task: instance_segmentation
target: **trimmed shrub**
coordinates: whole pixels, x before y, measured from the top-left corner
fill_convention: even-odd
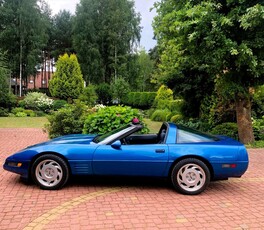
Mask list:
[[[53,103],[53,99],[51,99],[45,94],[37,92],[31,92],[33,93],[28,93],[23,100],[24,104],[25,104],[25,108],[31,109],[34,110],[46,111],[52,108]],[[21,101],[20,103],[22,103]]]
[[[235,139],[238,140],[238,128],[236,123],[228,122],[224,123],[223,123],[216,126],[212,129],[211,133],[213,134],[224,135]]]
[[[157,94],[156,92],[130,92],[126,97],[126,98],[123,102],[124,104],[135,107],[140,109],[144,109],[145,110],[151,108],[152,105]]]
[[[179,99],[175,100],[160,100],[156,102],[157,109],[166,109],[174,113],[180,113],[181,111],[182,106],[183,104],[183,100]]]
[[[90,114],[86,119],[84,125],[83,133],[92,133],[101,134],[106,133],[130,123],[131,123],[132,119],[136,117],[137,117],[141,122],[143,118],[141,113],[136,109],[132,109],[131,107],[125,106],[126,107],[120,106],[111,106],[99,109],[96,113]],[[146,126],[143,130],[143,132],[148,132]]]
[[[26,110],[24,108],[16,107],[18,108],[13,108],[11,111],[11,113],[15,115],[20,112],[24,112]]]
[[[155,110],[153,114],[151,116],[151,120],[154,121],[169,121],[171,118],[172,113],[168,110]]]
[[[14,115],[17,117],[27,117],[27,114],[24,112],[19,112]]]
[[[62,108],[67,105],[67,101],[63,100],[54,100],[52,108],[54,108],[52,109],[56,111]]]
[[[54,138],[60,136],[70,134],[78,134],[82,133],[83,126],[84,122],[84,113],[87,108],[86,106],[85,106],[81,103],[78,103],[74,104],[69,104],[55,112],[52,115],[48,116],[49,124],[45,125],[45,129],[48,133],[50,138]]]
[[[49,82],[49,87],[51,95],[54,97],[66,100],[77,99],[83,91],[84,85],[83,75],[82,75],[80,66],[78,62],[77,57],[75,54],[71,54],[70,56],[67,54],[62,55],[64,56],[60,56],[56,64],[56,71],[53,76],[51,80]]]
[[[178,123],[178,122],[182,121],[183,117],[181,114],[177,114],[173,116],[172,116],[170,120],[170,121],[174,123]]]
[[[15,108],[14,107],[11,111],[11,114],[9,116],[12,114],[16,117],[24,117],[28,116],[31,117],[35,117],[36,115],[36,113],[32,110],[27,110],[23,108],[19,107]]]
[[[173,91],[166,86],[164,85],[162,85],[158,90],[157,94],[155,98],[155,100],[156,102],[160,100],[173,100]]]

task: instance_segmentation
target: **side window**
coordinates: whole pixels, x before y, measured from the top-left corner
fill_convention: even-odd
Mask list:
[[[177,143],[190,143],[207,142],[213,142],[218,140],[218,138],[214,136],[209,135],[195,130],[190,129],[186,127],[178,127],[177,138]]]

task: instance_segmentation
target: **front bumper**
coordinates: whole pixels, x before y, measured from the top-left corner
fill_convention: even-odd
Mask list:
[[[6,159],[5,164],[4,162],[3,168],[8,171],[11,172],[21,175],[22,178],[28,179],[29,175],[29,171],[30,161],[19,161],[8,159]]]

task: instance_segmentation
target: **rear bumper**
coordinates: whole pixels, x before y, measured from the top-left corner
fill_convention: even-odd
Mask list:
[[[232,177],[238,178],[242,176],[246,171],[248,167],[248,161],[243,161],[245,162],[237,162],[219,163],[214,163],[212,164],[214,171],[214,175],[213,179],[215,180],[226,179]],[[223,164],[224,166],[226,164],[234,164],[237,166],[234,168],[223,168]]]

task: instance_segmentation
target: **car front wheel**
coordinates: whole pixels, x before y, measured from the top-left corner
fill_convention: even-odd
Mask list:
[[[31,175],[33,179],[36,183],[38,185],[43,189],[50,190],[55,190],[60,188],[68,181],[69,177],[69,169],[66,163],[62,158],[52,154],[47,154],[39,157],[35,160],[32,166]]]
[[[177,191],[183,194],[190,195],[196,195],[204,191],[208,185],[210,181],[210,172],[208,168],[205,163],[200,160],[193,158],[188,158],[180,161],[175,165],[172,171],[171,176],[171,180],[174,187]]]

